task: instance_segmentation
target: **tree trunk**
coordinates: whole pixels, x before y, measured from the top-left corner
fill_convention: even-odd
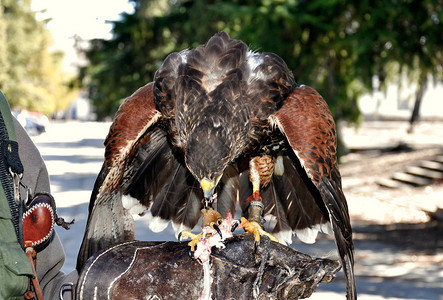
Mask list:
[[[410,124],[408,131],[408,133],[413,133],[413,129],[416,122],[418,122],[420,115],[420,108],[424,92],[426,87],[427,81],[423,76],[421,80],[420,78],[420,82],[418,90],[416,94],[416,96],[413,110],[412,111],[411,117],[409,122]]]

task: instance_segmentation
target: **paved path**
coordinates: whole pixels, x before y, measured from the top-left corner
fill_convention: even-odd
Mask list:
[[[76,222],[69,232],[60,228],[56,229],[63,243],[67,257],[63,270],[68,272],[74,269],[76,257],[81,241],[85,224],[90,193],[96,176],[100,169],[103,161],[103,140],[107,133],[110,123],[92,123],[68,122],[52,124],[47,133],[33,138],[42,155],[46,162],[50,175],[52,192],[56,200],[58,208],[58,214],[68,220],[75,218]],[[425,255],[415,256],[407,249],[391,244],[378,242],[368,239],[367,235],[359,234],[355,244],[356,250],[356,267],[357,283],[360,299],[443,299],[443,255]],[[344,282],[341,272],[339,276],[332,284],[322,284],[311,299],[344,299]],[[136,217],[136,235],[139,240],[174,240],[171,226],[167,228],[166,233],[156,234],[150,232],[145,223],[145,219]],[[335,245],[330,239],[324,238],[314,245],[304,245],[296,244],[295,248],[300,251],[322,256],[334,253]],[[361,203],[353,201],[352,197],[348,197],[351,209],[360,212]],[[365,197],[372,198],[371,194]]]

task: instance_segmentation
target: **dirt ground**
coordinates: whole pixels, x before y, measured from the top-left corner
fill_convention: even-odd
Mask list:
[[[408,167],[417,165],[424,160],[431,160],[438,155],[443,155],[443,122],[421,123],[417,125],[413,134],[406,134],[407,122],[366,122],[359,128],[344,127],[342,131],[343,140],[350,152],[342,157],[340,167],[343,183],[343,188],[348,199],[350,212],[355,226],[367,224],[384,225],[387,231],[397,227],[403,231],[421,228],[427,232],[431,232],[431,228],[438,227],[438,222],[430,222],[429,212],[434,212],[439,208],[443,208],[443,181],[437,181],[427,186],[419,187],[403,184],[398,188],[388,188],[378,185],[380,181],[390,178],[394,173],[404,171]],[[435,245],[442,245],[436,241]]]
[[[391,177],[394,173],[404,171],[406,167],[418,165],[422,160],[432,159],[443,153],[443,122],[427,122],[419,123],[412,134],[407,133],[408,123],[398,121],[396,122],[365,122],[358,128],[342,127],[343,142],[352,151],[342,158],[340,167],[343,180],[343,187],[348,203],[354,230],[354,238],[356,246],[356,272],[360,278],[373,279],[378,276],[378,280],[399,282],[403,280],[409,284],[401,287],[396,291],[386,291],[370,292],[364,284],[360,291],[370,294],[390,295],[408,299],[443,299],[443,228],[443,223],[430,218],[429,212],[434,212],[439,208],[443,208],[443,182],[438,182],[422,187],[403,185],[396,189],[392,189],[380,186],[378,182]],[[380,248],[380,252],[385,254],[386,261],[376,259],[365,248],[370,243]]]

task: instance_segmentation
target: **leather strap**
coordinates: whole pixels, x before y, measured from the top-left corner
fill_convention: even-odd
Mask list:
[[[17,150],[17,158],[18,156],[18,147],[12,146],[13,142],[9,140],[9,133],[5,121],[6,117],[10,111],[7,112],[3,110],[5,105],[4,104],[0,104],[0,163],[0,179],[3,189],[6,198],[9,204],[10,210],[12,216],[12,220],[17,238],[20,243],[21,240],[20,227],[19,223],[22,217],[19,214],[19,204],[15,200],[14,190],[14,186],[11,175],[9,171],[8,157],[9,149],[12,151]],[[3,94],[0,93],[0,103],[6,102],[4,98]],[[23,244],[21,243],[21,244],[23,248]]]
[[[33,287],[38,300],[43,300],[43,296],[41,288],[38,280],[35,266],[36,256],[36,252],[32,246],[32,242],[25,242],[26,250],[26,254],[31,263],[34,274],[34,278],[31,278],[32,283],[32,287]],[[34,293],[32,292],[31,287],[31,285],[25,295],[25,299],[34,299],[35,297]]]

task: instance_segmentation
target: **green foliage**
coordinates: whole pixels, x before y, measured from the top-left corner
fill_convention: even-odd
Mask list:
[[[35,14],[30,8],[30,0],[2,0],[0,4],[0,88],[6,96],[11,106],[49,114],[66,108],[70,101],[76,98],[76,92],[68,88],[67,82],[71,79],[62,72],[62,61],[64,54],[60,52],[50,52],[49,48],[52,43],[52,38],[49,32],[45,27],[45,21],[36,21]]]
[[[409,75],[411,82],[418,82],[425,79],[429,74],[438,80],[442,80],[442,13],[443,5],[440,0],[345,1],[341,0],[235,0],[228,1],[180,0],[173,1],[158,0],[133,0],[136,9],[133,15],[123,14],[122,20],[114,23],[114,37],[111,41],[95,40],[86,52],[90,65],[82,70],[81,78],[88,89],[99,116],[112,115],[123,99],[141,86],[152,80],[155,71],[168,53],[201,44],[218,31],[225,30],[234,38],[241,39],[258,51],[275,52],[285,60],[299,82],[313,86],[322,94],[329,104],[335,117],[355,121],[359,118],[359,113],[356,103],[361,94],[380,87],[373,86],[374,78],[383,86],[392,74],[389,67],[395,64]]]

